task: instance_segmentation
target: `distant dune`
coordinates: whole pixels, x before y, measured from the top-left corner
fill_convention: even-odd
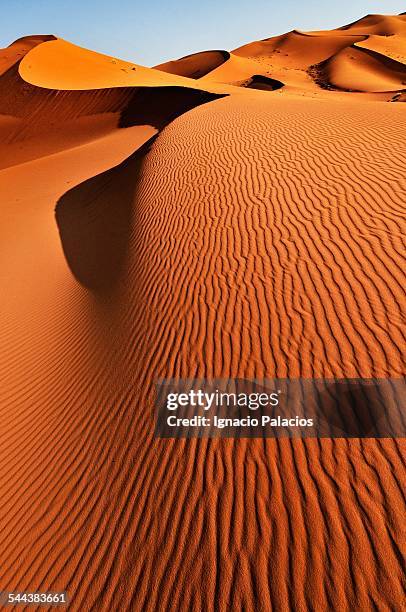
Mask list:
[[[168,73],[196,79],[206,75],[228,60],[230,59],[230,53],[223,50],[218,50],[214,51],[206,51],[189,55],[174,61],[166,62],[156,66],[155,68]]]
[[[282,81],[293,91],[300,89],[317,92],[317,86],[344,91],[375,92],[388,92],[406,90],[405,65],[405,51],[406,15],[392,16],[370,15],[354,23],[335,30],[314,32],[301,32],[296,30],[282,35],[247,44],[232,51],[227,59],[219,63],[219,67],[213,66],[208,74],[208,51],[156,66],[161,70],[185,76],[194,76],[184,70],[185,62],[191,62],[193,57],[193,70],[198,74],[207,75],[206,82],[214,80],[235,85],[241,80],[248,79],[255,73]]]
[[[404,377],[405,231],[405,168],[406,16],[370,15],[341,28],[324,32],[290,32],[229,51],[205,51],[148,68],[90,51],[52,36],[28,36],[0,51],[0,214],[2,301],[0,312],[0,590],[68,591],[73,611],[330,611],[402,610],[405,491],[404,439],[155,440],[154,436],[154,382],[160,378],[299,378]]]

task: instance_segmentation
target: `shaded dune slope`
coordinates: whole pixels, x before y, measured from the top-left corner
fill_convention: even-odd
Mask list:
[[[120,277],[130,244],[133,210],[133,200],[139,178],[140,169],[143,158],[152,145],[153,137],[119,165],[80,184],[72,190],[67,192],[58,202],[55,211],[56,220],[61,239],[61,243],[66,260],[75,278],[84,286],[102,296],[111,291]]]
[[[261,75],[253,75],[248,81],[245,86],[249,88],[267,91],[274,91],[283,87],[284,83],[275,79]]]

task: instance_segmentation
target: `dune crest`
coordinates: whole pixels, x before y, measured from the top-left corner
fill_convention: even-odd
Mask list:
[[[34,47],[46,41],[55,40],[55,37],[51,35],[34,35],[20,38],[12,43],[7,47],[3,49],[0,49],[0,75],[1,75],[12,66],[17,63]]]
[[[84,90],[117,87],[139,86],[138,87],[175,85],[193,88],[198,88],[194,80],[175,75],[168,76],[167,74],[152,68],[148,68],[85,49],[61,39],[57,39],[36,46],[21,61],[19,67],[19,73],[25,81],[35,86],[52,89],[71,90]],[[62,60],[64,69],[60,70]]]
[[[174,60],[157,65],[155,68],[164,72],[196,79],[204,76],[228,60],[230,56],[229,52],[222,50],[217,50],[213,51],[206,51],[186,56],[177,60]]]

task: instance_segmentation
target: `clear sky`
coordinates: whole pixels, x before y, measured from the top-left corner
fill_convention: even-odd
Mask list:
[[[0,47],[6,46],[19,37],[30,34],[54,34],[82,46],[144,65],[153,65],[169,59],[174,59],[193,52],[209,49],[232,49],[245,43],[283,33],[294,28],[303,30],[328,29],[349,23],[369,13],[399,14],[405,10],[405,0],[324,0],[187,0],[0,0]]]

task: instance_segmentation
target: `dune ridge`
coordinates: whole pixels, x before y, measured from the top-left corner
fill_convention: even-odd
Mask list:
[[[154,383],[158,378],[404,377],[405,228],[405,165],[404,104],[386,103],[401,94],[399,58],[390,57],[375,37],[394,32],[397,55],[405,21],[403,17],[369,16],[329,33],[293,33],[249,44],[224,56],[194,54],[161,70],[144,68],[83,50],[61,40],[44,40],[11,63],[0,77],[0,130],[5,136],[0,173],[2,307],[0,311],[0,590],[67,590],[72,612],[149,611],[366,611],[401,609],[405,591],[403,563],[405,552],[405,439],[161,440],[154,438]],[[55,69],[64,60],[66,73]],[[75,60],[84,62],[75,75]],[[304,44],[301,66],[298,44]]]
[[[35,35],[23,37],[15,41],[6,48],[0,50],[0,75],[17,63],[21,61],[25,54],[29,52],[33,48],[38,45],[49,40],[55,40],[56,38],[51,35]]]
[[[180,59],[162,63],[153,68],[169,73],[196,79],[204,76],[222,64],[230,58],[230,53],[224,50],[215,50],[213,51],[206,51],[194,54],[188,55]]]

